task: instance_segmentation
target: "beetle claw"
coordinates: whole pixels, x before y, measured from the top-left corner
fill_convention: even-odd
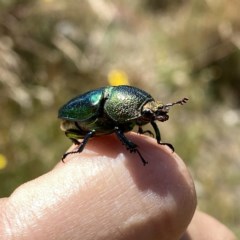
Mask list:
[[[147,165],[148,163],[143,157],[139,151],[139,150],[135,148],[136,149],[133,149],[134,154],[135,153],[138,153],[139,157],[140,157],[142,162],[145,167],[146,163]]]
[[[62,162],[65,163],[64,159],[70,154],[72,154],[72,152],[70,152],[63,154],[63,155],[61,159]]]
[[[168,143],[158,143],[161,145],[165,145],[169,147],[172,151],[173,152],[175,152],[175,150],[172,144]]]
[[[78,140],[71,138],[70,138],[73,142],[76,146],[77,144],[77,150],[65,153],[62,157],[62,162],[64,162],[64,160],[69,154],[73,154],[82,152],[87,143],[90,138],[94,136],[95,132],[95,130],[91,130],[93,131],[88,132],[85,136],[82,142],[79,142]]]
[[[118,128],[120,127],[115,127],[115,132],[120,141],[125,145],[127,150],[131,152],[129,153],[137,153],[139,156],[144,166],[148,163],[143,157],[137,148],[137,145],[126,138],[126,137],[123,133],[121,129]]]

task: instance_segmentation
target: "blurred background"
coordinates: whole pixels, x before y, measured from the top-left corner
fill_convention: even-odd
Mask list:
[[[170,0],[134,0],[130,1],[84,0],[0,0],[0,109],[1,113],[0,128],[0,197],[8,196],[17,186],[50,170],[59,160],[71,143],[59,128],[60,122],[57,117],[58,108],[71,98],[91,89],[107,85],[128,84],[141,88],[150,93],[153,97],[166,103],[186,97],[191,100],[183,107],[175,107],[170,113],[170,120],[159,124],[161,130],[163,141],[171,142],[175,147],[177,153],[185,160],[195,180],[198,196],[199,208],[214,216],[228,226],[240,237],[240,173],[240,50],[240,0]]]

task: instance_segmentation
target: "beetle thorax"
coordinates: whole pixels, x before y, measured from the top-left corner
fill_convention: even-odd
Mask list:
[[[145,104],[142,109],[142,113],[144,118],[149,119],[149,121],[155,121],[153,120],[163,121],[161,122],[168,120],[169,116],[167,114],[169,110],[169,107],[163,104],[162,102],[158,101],[150,101]]]

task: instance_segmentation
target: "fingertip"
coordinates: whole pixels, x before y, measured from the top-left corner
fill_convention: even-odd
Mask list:
[[[129,152],[119,141],[114,135],[105,136],[100,138],[92,138],[82,153],[69,155],[66,159],[66,164],[74,164],[84,166],[85,172],[92,171],[90,169],[97,165],[97,169],[102,169],[102,176],[106,179],[111,179],[111,183],[106,189],[109,193],[109,199],[120,198],[122,202],[127,204],[128,208],[121,210],[126,216],[129,212],[129,208],[137,208],[138,202],[151,213],[148,217],[152,221],[158,226],[158,232],[160,235],[166,232],[166,224],[168,225],[168,229],[172,229],[172,233],[176,233],[176,236],[180,236],[191,220],[196,207],[196,195],[194,185],[191,177],[183,161],[177,154],[172,152],[168,147],[157,144],[155,139],[134,133],[130,133],[125,135],[137,145],[141,154],[148,163],[144,166],[138,154]],[[98,182],[101,183],[101,178],[98,174]],[[151,218],[151,214],[156,216]]]

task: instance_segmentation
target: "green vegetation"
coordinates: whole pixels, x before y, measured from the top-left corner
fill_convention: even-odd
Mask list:
[[[168,122],[159,124],[163,138],[174,145],[177,153],[185,160],[196,182],[200,208],[214,216],[226,224],[240,236],[240,184],[240,149],[240,37],[240,2],[223,0],[190,1],[186,0],[164,1],[148,0],[118,1],[34,0],[0,0],[0,107],[1,111],[0,132],[0,196],[8,196],[19,184],[36,177],[53,167],[70,144],[60,130],[57,115],[58,108],[69,99],[87,90],[107,85],[111,82],[125,80],[131,85],[142,88],[153,96],[165,102],[173,101],[183,97],[189,97],[189,103],[183,108],[172,111]]]

